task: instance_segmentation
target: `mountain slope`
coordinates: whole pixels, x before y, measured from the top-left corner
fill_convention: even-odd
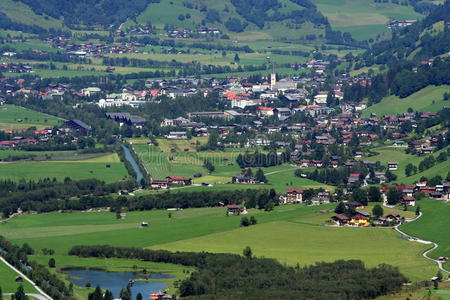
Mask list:
[[[376,2],[372,0],[342,0],[338,1],[328,0],[312,0],[320,12],[324,14],[328,19],[330,23],[335,29],[351,33],[354,38],[361,39],[375,38],[379,34],[390,32],[386,25],[390,19],[404,20],[413,19],[420,19],[424,16],[414,11],[413,7],[409,5],[407,6],[396,4],[392,1],[382,2]]]
[[[8,18],[14,22],[32,26],[33,24],[46,29],[53,28],[61,28],[63,23],[59,20],[45,15],[36,15],[30,7],[23,3],[11,0],[0,0],[0,12],[4,13]]]
[[[249,39],[253,38],[262,39],[316,40],[323,41],[328,23],[335,29],[354,34],[361,40],[374,38],[379,34],[389,31],[385,24],[390,18],[405,19],[416,19],[422,16],[415,12],[412,6],[395,4],[395,0],[389,0],[376,3],[372,0],[345,0],[336,2],[331,0],[225,0],[221,1],[211,0],[15,0],[2,0],[0,6],[0,11],[6,14],[12,21],[22,24],[33,25],[45,28],[60,28],[62,23],[71,28],[87,28],[98,24],[106,26],[113,25],[117,27],[126,21],[142,24],[150,23],[160,28],[167,26],[194,29],[204,25],[218,28],[223,32],[231,36],[239,35]],[[0,20],[0,28],[5,28]]]

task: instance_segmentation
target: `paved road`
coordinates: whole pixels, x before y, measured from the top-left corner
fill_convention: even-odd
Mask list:
[[[26,293],[27,296],[32,297],[39,300],[47,300],[49,299],[39,294],[30,293]],[[12,293],[4,293],[1,295],[6,296],[10,296],[14,294]]]
[[[432,258],[428,256],[429,253],[434,250],[439,246],[438,244],[431,241],[424,240],[416,237],[411,236],[404,232],[399,229],[399,226],[401,226],[401,224],[398,225],[394,227],[394,229],[401,234],[407,238],[411,241],[418,242],[424,244],[428,244],[433,245],[433,247],[425,251],[422,255],[423,257],[436,263],[437,264],[439,269],[443,272],[450,274],[450,271],[446,270],[443,266],[442,262],[438,260]],[[422,212],[421,211],[417,217],[413,219],[408,221],[409,222],[415,221],[416,220],[422,216]]]
[[[26,294],[32,296],[40,300],[54,300],[48,295],[38,286],[31,280],[21,272],[13,266],[2,257],[0,255],[0,261],[2,262],[15,272],[19,274],[22,278],[30,283],[40,294],[30,293],[32,294]]]

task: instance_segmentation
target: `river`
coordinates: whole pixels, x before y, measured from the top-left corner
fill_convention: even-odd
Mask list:
[[[140,184],[141,181],[144,177],[138,164],[131,153],[131,151],[128,147],[123,144],[121,144],[122,147],[124,151],[125,158],[131,165],[136,174],[136,181]]]

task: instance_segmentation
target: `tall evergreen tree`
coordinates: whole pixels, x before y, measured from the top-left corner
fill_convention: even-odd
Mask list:
[[[256,172],[255,177],[257,181],[267,183],[267,179],[264,174],[264,173],[260,167]]]

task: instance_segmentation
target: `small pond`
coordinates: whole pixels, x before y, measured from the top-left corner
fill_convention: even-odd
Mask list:
[[[115,298],[118,298],[120,293],[121,289],[126,287],[130,279],[154,279],[152,280],[174,278],[173,276],[158,274],[150,274],[147,276],[142,276],[133,272],[110,272],[98,270],[80,269],[63,269],[64,272],[70,275],[70,280],[73,284],[81,287],[85,287],[87,283],[90,283],[93,288],[100,284],[101,289],[106,289],[110,290]],[[150,294],[156,292],[166,289],[167,285],[162,282],[153,281],[149,282],[141,281],[135,281],[131,287],[132,296],[133,300],[139,292],[142,294],[144,299],[148,299]]]

